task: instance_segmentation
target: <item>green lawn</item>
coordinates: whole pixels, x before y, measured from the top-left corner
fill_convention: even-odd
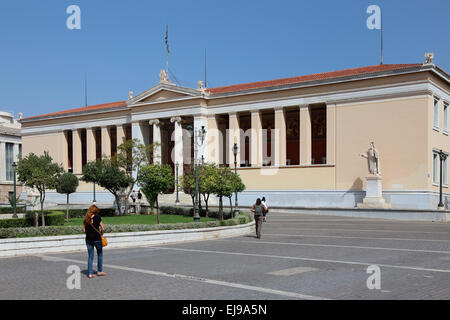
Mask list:
[[[157,224],[157,215],[125,215],[127,216],[109,217],[102,217],[102,220],[105,225],[109,224],[113,225],[126,224]],[[177,215],[168,215],[160,214],[160,220],[161,224],[176,223],[180,223],[193,222],[193,218]],[[81,226],[83,222],[83,218],[74,218],[70,219],[68,223],[65,223],[65,226]],[[200,221],[204,222],[209,221],[214,221],[217,219],[201,217]]]

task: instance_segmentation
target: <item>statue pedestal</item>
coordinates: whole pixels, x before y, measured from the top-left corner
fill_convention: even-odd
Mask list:
[[[375,175],[370,175],[366,177],[366,195],[364,199],[363,198],[363,203],[358,203],[357,206],[359,208],[374,208],[387,209],[391,208],[391,205],[385,201],[385,200],[382,196],[382,177]]]

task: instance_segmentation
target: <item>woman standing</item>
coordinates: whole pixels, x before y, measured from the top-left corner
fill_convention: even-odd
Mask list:
[[[83,224],[83,231],[86,235],[86,243],[88,251],[88,277],[93,279],[94,275],[93,270],[94,251],[94,247],[96,248],[98,257],[98,261],[97,265],[98,267],[97,276],[104,276],[107,274],[102,270],[103,260],[103,251],[102,253],[103,246],[101,236],[104,232],[104,226],[101,218],[99,214],[98,206],[92,205],[88,210],[84,219]]]
[[[262,199],[258,198],[255,203],[250,210],[250,211],[254,213],[255,224],[256,228],[256,235],[259,240],[261,237],[261,232],[263,217],[264,211],[265,209],[261,202],[261,200]]]

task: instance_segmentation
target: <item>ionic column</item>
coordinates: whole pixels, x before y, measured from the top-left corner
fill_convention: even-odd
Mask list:
[[[312,134],[311,119],[310,115],[309,106],[301,106],[300,109],[300,149],[300,165],[310,165],[312,156]]]
[[[241,151],[240,140],[240,133],[239,118],[238,114],[235,112],[229,114],[229,121],[228,140],[228,142],[229,140],[227,153],[230,167],[234,167],[234,155],[233,148],[235,143],[236,143],[238,147],[238,151],[236,159],[238,168],[240,165],[240,155]]]
[[[110,131],[108,127],[102,127],[101,130],[101,138],[102,144],[101,142],[102,149],[101,147],[102,153],[102,159],[103,157],[103,156],[110,157],[111,157],[111,142]]]
[[[159,119],[153,119],[149,121],[149,125],[152,125],[153,135],[153,142],[152,140],[153,148],[153,163],[157,163],[161,164],[162,162],[162,149],[161,130],[160,123]]]
[[[76,129],[75,129],[73,130],[72,131],[72,146],[73,172],[75,174],[81,174],[82,172],[82,147],[81,136],[80,132]]]
[[[286,122],[284,110],[283,108],[276,108],[275,111],[275,131],[274,129],[275,135],[271,137],[275,141],[274,150],[274,166],[286,165]]]
[[[67,172],[68,172],[68,143],[67,132],[62,131],[58,133],[61,151],[60,155],[61,157],[62,162],[64,171]]]
[[[116,126],[117,138],[117,148],[125,142],[126,142],[126,138],[125,131],[124,127],[122,125],[118,125]]]
[[[215,115],[209,115],[207,118],[207,136],[206,140],[208,152],[208,161],[216,164],[220,164],[220,142],[222,138],[222,135],[218,127],[218,123],[217,119]]]
[[[250,156],[251,154],[250,160],[252,166],[262,166],[262,128],[261,115],[259,111],[260,110],[256,110],[251,112],[251,147]]]
[[[13,146],[13,162],[16,162],[17,163],[19,159],[19,144],[15,143]]]
[[[327,104],[326,125],[326,164],[335,164],[336,158],[336,104]]]
[[[172,159],[174,164],[178,163],[179,164],[179,168],[178,172],[179,176],[183,176],[183,163],[184,165],[183,158],[183,134],[181,122],[181,117],[177,116],[178,117],[173,117],[169,120],[174,124],[174,131],[172,140],[176,143],[175,144],[173,152],[173,159]]]
[[[87,128],[86,131],[86,144],[87,156],[87,160],[88,162],[97,160],[96,159],[96,147],[95,132],[93,128]]]

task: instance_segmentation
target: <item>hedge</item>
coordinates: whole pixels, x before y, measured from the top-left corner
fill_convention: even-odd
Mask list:
[[[222,226],[228,226],[248,223],[253,220],[249,214],[241,212],[236,218],[224,221],[193,222],[185,223],[150,225],[133,225],[129,224],[115,225],[105,225],[105,233],[137,232],[164,230],[175,230],[201,228],[206,228]],[[83,234],[82,226],[47,226],[38,228],[32,227],[4,228],[0,228],[0,238],[34,237],[45,236],[68,235],[72,235]]]
[[[173,215],[181,215],[189,217],[193,217],[194,208],[177,207],[173,206],[162,206],[158,209],[160,209],[160,213],[164,214]],[[209,210],[208,215],[208,217],[218,219],[219,217],[219,212],[217,211]],[[223,213],[224,219],[229,219],[232,217],[230,211],[228,210],[223,210]],[[202,208],[199,213],[200,217],[206,217],[206,209]]]
[[[13,207],[0,207],[0,214],[13,214],[13,210],[14,211]],[[25,213],[26,211],[26,206],[17,206],[16,208],[16,212],[19,213]]]
[[[0,219],[0,228],[22,228],[34,226],[34,212],[28,211],[24,218]],[[44,213],[45,217],[45,221],[47,226],[63,226],[65,222],[65,213],[60,211],[45,211]],[[40,212],[38,212],[39,221],[39,225],[42,225],[42,220]]]

